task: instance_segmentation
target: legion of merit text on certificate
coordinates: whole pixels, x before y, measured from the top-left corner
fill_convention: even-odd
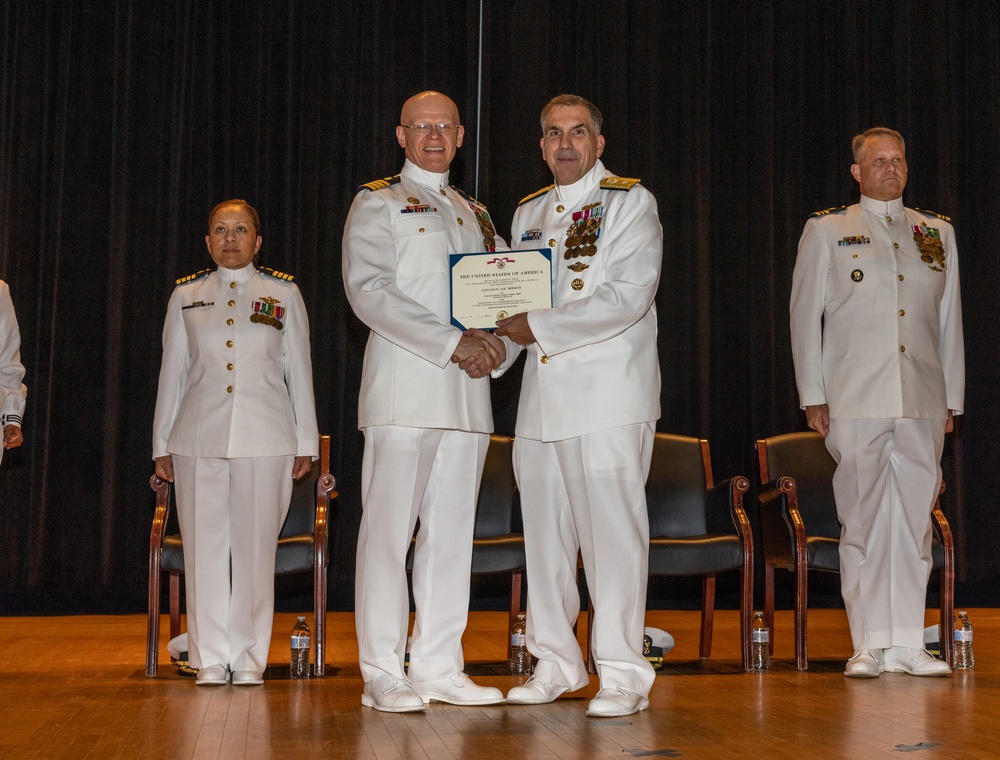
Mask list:
[[[451,278],[451,323],[461,329],[476,328],[486,330],[495,329],[497,321],[518,313],[552,306],[552,281],[551,248],[459,254],[450,254]]]

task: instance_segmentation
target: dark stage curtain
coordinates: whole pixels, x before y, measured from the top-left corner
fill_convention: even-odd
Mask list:
[[[403,158],[392,134],[403,99],[424,88],[439,89],[456,99],[468,130],[452,180],[485,201],[504,236],[518,199],[550,181],[540,157],[538,110],[552,95],[569,90],[591,98],[605,111],[608,168],[641,179],[658,197],[665,238],[663,277],[658,299],[664,431],[707,437],[712,442],[717,477],[753,473],[752,439],[802,427],[791,364],[786,307],[797,240],[809,212],[857,200],[849,172],[851,136],[871,125],[893,126],[906,136],[911,173],[906,202],[953,216],[962,260],[968,375],[967,412],[946,450],[946,512],[957,534],[959,576],[969,595],[997,585],[992,488],[981,474],[997,470],[997,411],[987,397],[998,384],[993,292],[1000,263],[991,253],[1000,190],[1000,24],[993,3],[942,4],[925,0],[824,3],[621,0],[614,2],[482,2],[433,3],[186,0],[96,3],[77,0],[1,0],[0,5],[0,276],[10,283],[21,326],[29,395],[23,448],[5,454],[0,478],[0,612],[143,609],[151,499],[150,433],[164,310],[175,279],[210,264],[203,240],[209,208],[226,197],[246,197],[261,211],[264,264],[295,274],[310,311],[320,427],[334,436],[333,468],[342,488],[332,533],[331,607],[352,607],[362,436],[356,429],[356,400],[366,331],[347,306],[339,273],[342,227],[357,184],[398,172]],[[518,385],[515,375],[493,384],[498,432],[512,433]]]

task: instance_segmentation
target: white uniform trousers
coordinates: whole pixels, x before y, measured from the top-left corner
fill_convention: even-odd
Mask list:
[[[409,678],[417,682],[446,678],[465,668],[461,641],[467,622],[476,502],[489,442],[488,434],[461,431],[390,426],[366,427],[362,476],[362,515],[357,548],[355,594],[356,624],[361,674],[367,683],[384,671],[398,678],[403,678],[409,616],[409,602],[405,561],[418,516],[421,524],[416,539],[412,576],[415,617],[410,645]]]
[[[594,608],[591,619],[593,630],[592,645],[602,688],[620,686],[647,696],[654,680],[654,671],[642,653],[648,566],[649,526],[644,487],[649,470],[654,432],[653,423],[641,423],[554,442],[515,438],[513,459],[522,502],[528,581],[527,649],[539,659],[535,678],[576,689],[590,681],[573,628],[580,611],[580,596],[577,582],[578,550],[582,556]]]
[[[931,569],[932,509],[941,481],[940,459],[943,447],[945,421],[941,419],[831,419],[826,444],[837,463],[833,486],[842,533],[839,547],[842,593],[849,620],[854,649],[883,649],[892,646],[923,648],[924,613],[927,583]]]
[[[233,670],[265,671],[271,639],[274,607],[274,571],[277,540],[288,511],[291,496],[293,456],[224,459],[173,455],[177,512],[183,541],[189,654],[190,665],[199,668],[219,663]]]

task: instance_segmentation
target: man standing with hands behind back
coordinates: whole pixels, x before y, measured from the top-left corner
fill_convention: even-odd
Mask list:
[[[625,716],[646,709],[655,672],[642,654],[648,562],[648,523],[644,487],[649,468],[656,421],[660,415],[655,298],[662,259],[662,233],[654,197],[634,179],[614,176],[599,159],[605,144],[600,111],[590,102],[576,95],[560,95],[541,110],[541,151],[556,183],[522,200],[513,218],[512,243],[519,248],[551,247],[553,251],[553,308],[533,310],[499,321],[496,333],[510,342],[510,362],[523,346],[527,352],[516,427],[514,465],[522,501],[528,580],[527,647],[539,661],[530,681],[509,691],[507,703],[542,704],[590,682],[572,627],[579,613],[576,558],[581,551],[594,607],[591,614],[592,644],[602,688],[586,709],[591,717]]]
[[[842,591],[855,650],[844,671],[848,677],[877,677],[884,670],[922,676],[949,675],[950,667],[923,650],[925,592],[931,568],[931,512],[941,481],[940,461],[945,433],[952,430],[953,415],[963,412],[964,360],[958,261],[954,232],[945,217],[903,207],[902,196],[908,176],[904,139],[892,129],[872,128],[854,138],[852,174],[860,186],[860,203],[814,214],[803,230],[794,272],[790,307],[792,349],[799,395],[810,427],[826,437],[826,445],[837,463],[833,486],[842,533],[839,547]]]
[[[430,700],[475,706],[503,702],[499,689],[476,685],[465,674],[461,640],[467,622],[475,510],[492,424],[488,373],[505,358],[505,346],[491,334],[476,330],[461,331],[450,324],[450,254],[493,250],[499,242],[486,208],[448,183],[450,166],[465,136],[454,101],[438,92],[422,92],[405,101],[395,135],[407,158],[399,175],[363,185],[351,206],[343,241],[343,268],[346,294],[357,317],[371,329],[365,353],[359,405],[359,426],[364,432],[361,521],[356,562],[356,624],[362,677],[365,682],[362,705],[386,712],[422,711]],[[412,579],[416,612],[407,675],[404,671],[409,608],[405,562],[417,518],[421,521],[414,552]]]

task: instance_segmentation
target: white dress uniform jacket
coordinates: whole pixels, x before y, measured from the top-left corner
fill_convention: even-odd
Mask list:
[[[616,177],[598,160],[590,172],[573,185],[547,188],[521,202],[512,223],[512,245],[516,248],[552,248],[553,308],[528,312],[528,321],[537,342],[528,346],[515,435],[542,441],[560,440],[631,424],[654,421],[660,416],[656,310],[654,300],[658,285],[662,255],[662,232],[653,195],[635,181]],[[592,244],[572,238],[585,236],[588,219],[598,235]],[[521,347],[509,341],[506,368],[516,359]]]
[[[937,216],[903,207],[902,199],[885,202],[862,196],[859,204],[816,215],[807,222],[799,244],[791,295],[791,340],[801,406],[829,404],[831,418],[946,418],[948,409],[961,414],[964,402],[964,353],[957,249],[952,225]]]
[[[163,355],[154,420],[153,456],[173,455],[178,518],[184,538],[190,663],[199,668],[219,663],[233,670],[265,671],[270,643],[273,611],[275,545],[289,505],[293,456],[318,456],[318,439],[307,314],[299,291],[288,276],[249,266],[234,270],[223,268],[186,278],[175,289],[169,302],[163,335]]]
[[[842,591],[855,651],[891,647],[921,648],[926,586],[932,562],[930,509],[940,485],[940,461],[947,411],[963,412],[964,364],[958,260],[953,229],[946,220],[904,207],[901,199],[878,201],[862,195],[859,204],[814,216],[807,222],[799,246],[790,302],[792,348],[801,406],[829,404],[830,426],[825,442],[838,465],[832,482],[842,529],[839,546]]]
[[[249,265],[239,270],[219,269],[178,285],[169,300],[163,335],[163,355],[154,420],[153,458],[170,454],[192,457],[233,458],[277,456],[319,456],[307,313],[297,286],[280,275],[276,276]]]
[[[517,418],[513,466],[521,490],[529,584],[527,646],[538,659],[535,678],[574,690],[587,683],[587,673],[572,627],[578,615],[577,550],[581,553],[594,602],[593,649],[602,688],[624,688],[645,697],[653,682],[653,671],[641,651],[648,563],[648,520],[643,486],[648,472],[655,422],[660,414],[655,298],[662,260],[662,233],[653,196],[635,180],[615,177],[598,160],[589,173],[571,185],[546,188],[521,202],[513,220],[513,245],[522,248],[550,247],[553,253],[553,307],[529,311],[526,319],[537,341],[528,346]],[[507,339],[509,367],[521,348]]]
[[[359,429],[380,425],[446,429],[488,433],[494,430],[488,383],[474,380],[449,361],[463,333],[450,324],[450,284],[449,254],[487,251],[477,213],[486,214],[485,208],[447,185],[448,174],[429,173],[407,160],[399,176],[371,184],[354,199],[345,227],[343,265],[346,294],[355,313],[371,330],[365,353],[359,405]]]
[[[8,285],[0,279],[0,434],[5,426],[9,424],[21,426],[26,400],[26,387],[22,381],[26,372],[19,357],[20,337],[13,304]],[[0,457],[2,457],[2,448],[0,448]]]
[[[466,627],[476,498],[493,421],[488,378],[472,379],[450,360],[463,334],[451,324],[449,254],[486,251],[491,245],[504,249],[484,206],[447,184],[449,173],[428,172],[407,160],[398,176],[366,184],[353,201],[344,232],[343,267],[346,294],[357,317],[371,329],[365,353],[359,403],[359,428],[366,431],[362,491],[363,512],[358,537],[355,609],[362,677],[367,683],[383,673],[402,678],[405,650],[410,652],[408,676],[416,682],[446,678],[463,669],[461,638]],[[416,614],[407,650],[408,598],[405,560],[417,518],[421,524],[413,557],[412,588]]]

